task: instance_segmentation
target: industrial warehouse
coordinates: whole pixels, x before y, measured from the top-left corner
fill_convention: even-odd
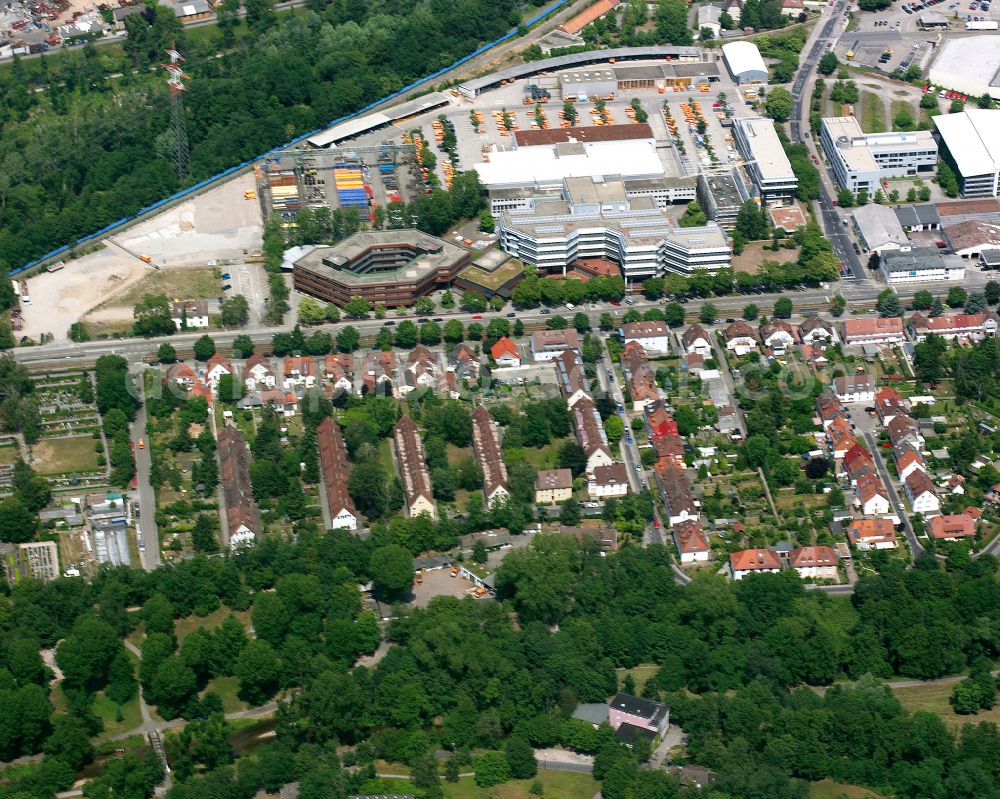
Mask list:
[[[277,153],[256,170],[258,200],[265,214],[280,213],[289,221],[303,207],[349,210],[365,225],[394,202],[409,203],[438,184],[448,187],[455,172],[475,170],[487,195],[497,234],[474,241],[458,235],[453,243],[409,231],[357,234],[339,245],[306,251],[291,264],[296,289],[340,305],[357,295],[385,308],[412,304],[418,296],[449,284],[488,295],[508,296],[519,276],[516,263],[532,263],[548,274],[620,275],[630,282],[664,274],[713,273],[732,265],[731,233],[741,205],[752,198],[769,208],[794,205],[797,182],[772,121],[760,115],[768,84],[767,68],[753,42],[729,42],[721,51],[691,47],[645,47],[583,52],[521,64],[334,126],[309,137],[306,148]],[[692,201],[699,202],[709,220],[698,227],[681,227],[677,221]],[[423,155],[434,146],[440,153],[428,169]]]

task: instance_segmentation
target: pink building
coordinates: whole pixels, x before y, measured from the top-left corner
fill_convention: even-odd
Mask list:
[[[661,703],[632,696],[622,693],[615,695],[609,704],[609,715],[608,719],[611,727],[617,731],[623,725],[629,725],[651,732],[655,735],[662,735],[669,726],[669,709]]]

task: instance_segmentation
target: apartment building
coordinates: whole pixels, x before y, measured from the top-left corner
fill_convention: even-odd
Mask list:
[[[328,417],[321,421],[316,430],[319,458],[324,485],[331,529],[345,529],[353,531],[357,529],[359,515],[348,490],[348,480],[350,473],[350,465],[342,432],[339,425],[332,418]]]
[[[260,512],[253,498],[249,468],[251,459],[249,450],[242,434],[236,427],[228,425],[218,434],[218,454],[221,467],[221,480],[226,516],[226,526],[224,530],[227,535],[230,549],[234,551],[254,543],[257,537],[264,533]]]
[[[510,497],[507,469],[503,461],[498,426],[485,406],[480,405],[472,415],[473,428],[472,432],[474,453],[483,476],[483,488],[488,508]]]
[[[409,416],[403,416],[395,426],[394,435],[397,462],[404,488],[407,515],[411,517],[426,513],[433,519],[437,518],[436,504],[434,500],[429,472],[427,468],[423,446],[417,426]]]

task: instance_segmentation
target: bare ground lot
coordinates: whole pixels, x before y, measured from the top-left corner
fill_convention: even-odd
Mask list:
[[[253,175],[243,175],[164,212],[151,219],[128,230],[116,237],[124,247],[143,255],[149,255],[157,266],[203,265],[210,259],[242,259],[245,250],[260,250],[262,228],[258,202],[244,199],[243,192],[255,189]]]
[[[733,268],[735,272],[741,272],[751,274],[755,274],[764,260],[768,260],[783,263],[794,261],[798,256],[798,249],[780,249],[776,252],[769,250],[765,250],[763,242],[748,243],[742,254],[733,257]]]
[[[94,439],[90,435],[71,438],[45,439],[34,444],[32,448],[34,459],[33,468],[41,474],[59,474],[75,471],[92,471],[98,468]]]
[[[451,596],[461,598],[472,593],[474,587],[470,581],[460,576],[450,577],[450,569],[438,569],[424,573],[422,584],[413,586],[413,595],[412,604],[417,607],[426,607],[435,596]]]
[[[84,317],[90,328],[92,334],[130,329],[133,319],[133,307],[147,294],[165,294],[170,300],[191,299],[214,299],[222,294],[221,271],[215,267],[178,267],[173,269],[153,271],[96,307]]]
[[[101,250],[69,262],[63,270],[53,273],[41,273],[27,280],[32,304],[23,306],[24,327],[21,334],[36,339],[43,333],[50,333],[58,340],[67,340],[69,327],[96,305],[115,293],[123,290],[139,280],[150,271],[149,267],[113,244]]]
[[[152,271],[136,255],[149,255],[156,266],[205,266],[213,259],[243,259],[246,250],[260,251],[262,232],[259,204],[244,199],[243,192],[254,188],[252,174],[239,177],[139,224],[107,242],[107,246],[99,251],[66,263],[66,268],[56,273],[42,273],[27,280],[32,303],[24,308],[24,327],[21,334],[37,340],[42,333],[51,333],[56,340],[66,341],[70,325],[86,316],[90,311],[126,289]],[[105,318],[96,315],[93,321],[113,327],[131,321],[131,313],[124,321],[119,314]]]

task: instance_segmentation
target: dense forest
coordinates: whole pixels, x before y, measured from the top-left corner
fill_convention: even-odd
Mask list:
[[[135,211],[181,188],[170,161],[169,104],[166,83],[158,73],[164,47],[174,41],[187,58],[184,69],[190,76],[184,101],[191,152],[192,184],[376,100],[444,66],[518,24],[522,16],[514,0],[446,2],[442,0],[383,0],[376,2],[311,2],[308,9],[277,16],[270,1],[248,2],[246,29],[226,12],[216,34],[187,37],[167,7],[156,7],[152,27],[139,15],[128,19],[129,38],[122,48],[85,46],[80,51],[16,63],[0,73],[0,268],[11,269]]]
[[[42,750],[46,759],[0,783],[2,799],[52,796],[94,755],[87,738],[101,727],[91,708],[96,691],[126,701],[139,681],[162,715],[192,719],[189,729],[166,740],[176,766],[173,799],[248,797],[299,779],[305,799],[339,799],[350,792],[378,789],[370,765],[377,758],[409,765],[419,797],[441,797],[440,781],[470,768],[485,781],[517,773],[524,746],[562,746],[596,755],[595,772],[608,799],[685,796],[671,775],[641,766],[642,747],[626,748],[609,732],[569,718],[577,702],[602,701],[620,687],[614,668],[650,663],[659,667],[641,693],[664,700],[687,733],[690,761],[717,770],[720,781],[706,794],[714,799],[805,797],[807,781],[829,777],[900,797],[991,798],[1000,788],[1000,736],[995,725],[969,725],[955,737],[933,713],[906,714],[879,679],[892,675],[926,678],[971,669],[989,707],[997,688],[983,669],[1000,653],[1000,597],[995,558],[921,557],[911,570],[897,561],[876,558],[877,573],[860,578],[852,601],[806,591],[794,573],[755,576],[737,584],[706,574],[685,587],[675,584],[665,548],[629,548],[605,557],[565,537],[544,534],[508,555],[498,574],[498,603],[438,597],[425,609],[396,608],[386,634],[393,646],[375,667],[354,666],[357,655],[373,651],[379,637],[375,617],[363,608],[357,584],[408,568],[410,552],[391,526],[368,542],[344,532],[321,533],[304,522],[295,541],[268,539],[238,557],[189,559],[147,574],[127,569],[104,569],[92,583],[63,579],[47,585],[24,580],[0,599],[3,646],[0,652],[0,742],[5,756]],[[274,740],[233,762],[217,697],[198,694],[208,678],[235,674],[243,698],[255,704],[284,691]],[[108,766],[86,795],[146,798],[159,776],[155,763],[129,756]],[[213,630],[190,632],[179,647],[175,619],[214,612],[250,610],[255,640],[232,617]],[[68,714],[49,719],[48,673],[36,650],[56,644]],[[145,635],[138,675],[134,675],[120,640],[142,622]],[[135,778],[118,787],[122,769]],[[802,686],[832,686],[821,694]],[[448,753],[439,767],[434,750]]]

